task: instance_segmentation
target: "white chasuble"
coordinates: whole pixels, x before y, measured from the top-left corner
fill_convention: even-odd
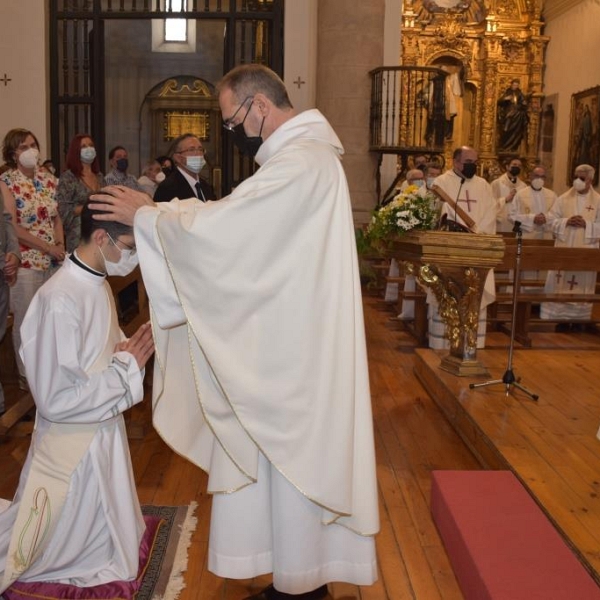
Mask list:
[[[256,481],[259,451],[298,491],[322,509],[322,522],[336,522],[367,536],[379,530],[371,411],[362,308],[351,205],[340,159],[341,143],[321,113],[310,109],[280,126],[262,145],[256,158],[261,168],[220,202],[201,204],[194,200],[174,201],[138,211],[135,222],[136,241],[152,311],[157,346],[153,406],[155,427],[171,447],[209,473],[209,493],[234,492]]]
[[[600,236],[600,195],[591,189],[585,194],[579,194],[573,188],[558,198],[549,212],[549,220],[551,229],[555,237],[555,247],[598,248]],[[552,270],[548,271],[545,288],[545,293],[568,294],[591,294],[595,293],[596,277],[596,271],[578,271]],[[554,303],[546,302],[541,304],[540,311],[541,318],[552,319],[577,320],[591,319],[592,303]],[[569,218],[577,215],[582,216],[586,222],[586,228],[566,226]]]
[[[126,352],[114,353],[115,344],[124,338],[119,329],[111,291],[104,278],[86,271],[67,259],[63,266],[35,295],[23,323],[21,353],[37,410],[36,423],[30,448],[14,500],[0,516],[0,591],[16,579],[29,582],[50,581],[88,587],[112,581],[133,579],[137,574],[139,545],[145,527],[135,489],[122,412],[143,398],[142,375],[133,356]]]
[[[452,168],[435,179],[434,184],[440,187],[452,200],[456,200],[459,206],[475,221],[477,233],[484,234],[496,234],[496,203],[489,183],[477,175],[470,179],[458,176]],[[429,320],[429,347],[435,349],[449,349],[449,342],[446,335],[445,324],[439,315],[437,301],[433,293],[428,289],[427,297]],[[486,307],[495,300],[495,283],[493,270],[489,269],[486,277],[481,302],[477,338],[477,348],[483,348],[485,344],[486,322]],[[441,214],[464,225],[465,224],[460,217],[448,204],[443,204]],[[464,235],[457,231],[456,235]]]

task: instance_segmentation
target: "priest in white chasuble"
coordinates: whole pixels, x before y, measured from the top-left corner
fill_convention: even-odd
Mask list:
[[[209,473],[208,490],[213,496],[208,567],[222,577],[245,578],[273,572],[273,584],[249,597],[257,599],[325,598],[328,582],[337,581],[369,586],[377,577],[374,537],[379,528],[372,420],[361,295],[349,191],[341,163],[342,143],[318,110],[295,113],[282,80],[268,68],[255,64],[238,67],[225,76],[218,88],[223,121],[241,150],[254,154],[260,169],[217,204],[178,199],[155,206],[147,197],[117,186],[93,197],[118,220],[134,222],[141,267],[150,300],[157,351],[153,399],[155,427],[170,446]]]
[[[548,218],[550,228],[555,237],[555,247],[566,247],[598,248],[600,239],[600,196],[592,187],[595,171],[592,166],[583,164],[575,168],[573,186],[564,194],[559,197],[549,211]],[[595,293],[596,272],[583,270],[563,271],[552,270],[548,272],[545,288],[545,293],[572,294]],[[592,304],[571,302],[561,303],[546,302],[541,304],[540,313],[541,318],[565,320],[557,326],[559,331],[568,328],[579,328],[579,324],[572,324],[571,321],[591,319]],[[582,268],[586,265],[577,265]]]
[[[134,244],[133,229],[120,223],[93,221],[86,205],[82,213],[82,242],[52,278],[40,288],[34,297],[23,321],[21,353],[37,412],[31,444],[14,499],[0,515],[0,593],[14,582],[50,582],[86,587],[136,578],[138,573],[139,546],[145,527],[137,496],[122,413],[143,399],[143,367],[153,351],[152,331],[148,323],[127,341],[119,328],[111,289],[106,281],[106,273],[123,275],[137,266],[130,247]]]
[[[453,166],[434,180],[434,186],[438,186],[475,222],[476,232],[482,234],[496,234],[496,203],[489,183],[484,179],[476,175],[478,155],[477,151],[472,148],[464,146],[456,149],[453,154]],[[449,349],[449,342],[446,336],[446,327],[439,314],[437,300],[430,290],[427,297],[429,318],[429,347],[435,349]],[[477,339],[477,348],[483,348],[485,344],[487,306],[495,300],[495,287],[493,271],[490,269],[485,281],[479,316]],[[450,205],[442,204],[442,218],[446,217],[450,222],[454,221],[465,227],[464,221]],[[462,235],[459,231],[455,235]]]

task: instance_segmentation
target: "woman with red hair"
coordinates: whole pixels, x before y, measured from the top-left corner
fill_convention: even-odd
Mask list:
[[[89,134],[77,134],[72,139],[68,149],[66,165],[67,169],[60,177],[56,195],[58,203],[58,208],[63,224],[67,251],[71,252],[79,245],[80,237],[80,216],[84,204],[88,199],[90,194],[97,191],[104,186],[104,178],[100,170],[94,142]]]

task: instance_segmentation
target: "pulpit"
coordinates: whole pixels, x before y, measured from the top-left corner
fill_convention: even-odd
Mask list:
[[[476,349],[478,319],[483,290],[488,271],[502,261],[504,250],[504,242],[501,236],[440,231],[414,231],[394,241],[391,246],[391,256],[405,263],[406,272],[414,275],[419,284],[431,290],[438,302],[440,315],[446,326],[446,333],[450,346],[450,353],[442,358],[441,368],[459,376],[489,375],[486,369],[477,359]]]

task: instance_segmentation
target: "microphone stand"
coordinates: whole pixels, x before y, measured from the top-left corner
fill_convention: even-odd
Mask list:
[[[518,291],[518,286],[520,282],[520,266],[522,247],[522,238],[521,223],[516,220],[512,231],[516,233],[517,239],[517,248],[515,262],[513,279],[512,314],[509,351],[507,368],[502,378],[481,383],[471,383],[468,388],[472,389],[497,384],[505,384],[506,396],[508,396],[512,386],[522,391],[533,400],[537,401],[539,397],[520,384],[520,380],[515,377],[512,366],[515,331],[516,315]]]

